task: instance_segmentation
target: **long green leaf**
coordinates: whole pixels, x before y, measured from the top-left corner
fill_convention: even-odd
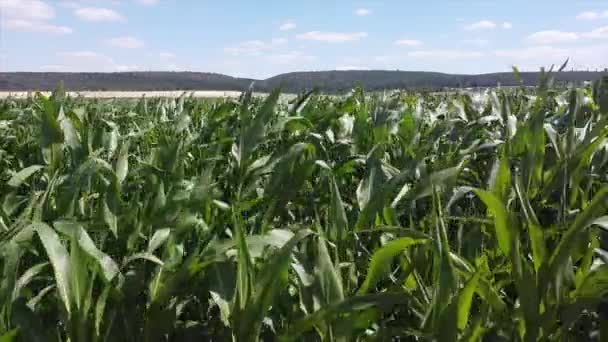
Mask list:
[[[44,166],[40,165],[32,165],[25,168],[13,175],[7,183],[9,186],[14,187],[18,187],[21,185],[30,177],[35,173],[40,170],[44,168]]]
[[[252,340],[257,336],[264,317],[267,311],[276,297],[278,292],[287,280],[287,270],[291,260],[290,256],[294,247],[303,239],[313,232],[306,230],[301,230],[273,256],[263,268],[259,277],[256,281],[253,295],[247,304],[238,320],[236,328],[238,340]]]
[[[20,295],[22,289],[29,285],[29,283],[45,269],[49,264],[48,262],[44,262],[35,265],[31,267],[19,277],[15,284],[13,292],[12,301],[16,300]]]
[[[280,89],[277,88],[267,97],[264,103],[253,119],[240,123],[247,126],[241,128],[241,134],[239,138],[239,143],[237,152],[236,153],[237,161],[241,166],[249,159],[252,152],[257,148],[265,134],[265,128],[274,112],[275,107],[280,95]]]
[[[605,186],[596,193],[591,202],[582,212],[578,214],[568,230],[563,234],[557,247],[551,256],[549,263],[550,274],[554,274],[564,263],[568,256],[572,253],[572,249],[576,244],[576,240],[575,236],[584,229],[590,225],[598,218],[605,214],[606,210],[608,207],[608,186]]]
[[[340,301],[344,298],[344,291],[340,271],[334,265],[327,247],[327,240],[321,237],[317,243],[317,258],[315,268],[315,275],[321,291],[321,296],[323,304],[329,304]]]
[[[410,299],[408,295],[401,293],[379,293],[360,296],[354,296],[347,298],[342,301],[329,305],[323,307],[319,310],[290,325],[286,332],[281,334],[280,341],[288,341],[301,340],[301,335],[312,329],[317,325],[324,323],[330,323],[342,315],[346,315],[358,311],[375,308],[381,309],[387,311],[395,305],[406,304]]]
[[[153,253],[164,243],[165,243],[170,236],[171,232],[171,228],[163,228],[165,229],[160,229],[154,232],[154,233],[148,244],[148,253]]]
[[[236,288],[237,292],[236,301],[238,309],[243,310],[248,302],[251,294],[251,288],[252,278],[251,280],[252,264],[249,249],[245,236],[244,228],[239,214],[233,212],[233,223],[234,223],[237,252],[237,271]]]
[[[375,251],[370,261],[364,282],[356,294],[361,295],[366,293],[375,286],[378,281],[389,273],[392,262],[394,258],[408,248],[412,246],[426,243],[429,240],[406,237],[390,241]]]
[[[586,276],[581,285],[575,292],[575,296],[585,298],[600,299],[604,297],[608,292],[608,265],[604,264],[593,270]]]
[[[94,260],[100,268],[104,277],[107,282],[111,282],[118,273],[119,269],[117,264],[110,256],[98,249],[94,242],[82,226],[78,226],[77,240],[78,244],[86,254]]]
[[[511,246],[511,236],[507,210],[501,200],[495,195],[487,191],[479,189],[473,189],[474,193],[482,200],[487,207],[489,213],[491,213],[494,217],[497,242],[501,250],[505,256],[510,256]]]
[[[44,223],[38,222],[31,225],[31,226],[37,233],[43,245],[54,271],[56,285],[60,297],[67,312],[71,314],[73,297],[71,286],[72,275],[69,255],[66,249],[61,242],[56,232],[50,227]]]
[[[338,241],[342,241],[346,235],[349,227],[348,224],[348,220],[336,179],[333,176],[330,181],[330,190],[331,196],[329,216],[330,225],[332,229],[329,235],[334,239]]]
[[[472,303],[473,296],[478,286],[480,275],[479,269],[469,280],[461,291],[458,297],[458,327],[461,331],[465,329],[470,315],[470,310]]]
[[[115,171],[116,176],[119,184],[123,183],[127,176],[129,168],[128,160],[129,156],[129,145],[128,141],[122,144],[118,157],[116,164]]]

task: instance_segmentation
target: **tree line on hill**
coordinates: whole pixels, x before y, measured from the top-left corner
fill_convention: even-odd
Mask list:
[[[52,90],[60,80],[64,82],[66,89],[73,91],[149,91],[172,90],[198,90],[241,91],[248,88],[253,83],[255,91],[265,92],[280,86],[284,92],[299,92],[316,87],[325,92],[338,92],[347,91],[355,86],[361,86],[368,90],[399,89],[432,89],[507,86],[525,85],[530,86],[537,84],[540,72],[521,72],[518,77],[509,72],[471,75],[430,72],[374,70],[350,70],[348,71],[324,71],[287,73],[261,80],[234,77],[215,73],[189,72],[140,72],[94,73],[32,72],[0,72],[0,91],[43,91]],[[570,71],[556,73],[555,79],[562,82],[577,83],[596,80],[608,74],[606,70],[602,72],[594,71]]]

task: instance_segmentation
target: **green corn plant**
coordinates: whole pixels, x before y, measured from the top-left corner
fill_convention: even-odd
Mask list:
[[[608,124],[605,79],[590,85],[559,84],[553,81],[556,70],[543,71],[537,87],[493,88],[478,92],[459,90],[435,93],[415,90],[366,94],[360,87],[342,95],[326,95],[314,90],[291,98],[277,91],[257,97],[251,89],[237,99],[201,99],[185,94],[178,97],[101,100],[67,96],[61,86],[52,95],[0,101],[0,341],[181,341],[220,340],[245,341],[380,341],[602,341],[608,336],[606,304],[608,296]]]

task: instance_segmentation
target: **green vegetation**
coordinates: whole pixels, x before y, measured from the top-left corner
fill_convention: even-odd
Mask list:
[[[238,78],[220,74],[195,72],[133,72],[111,73],[92,73],[0,72],[0,91],[24,91],[37,90],[41,91],[52,90],[62,80],[71,91],[141,91],[194,90],[225,91],[242,91],[247,89],[251,83],[255,81],[256,91],[269,92],[278,87],[288,93],[296,93],[316,87],[326,93],[344,93],[357,86],[362,86],[368,91],[391,89],[433,89],[472,87],[495,87],[499,84],[503,86],[516,86],[522,83],[527,86],[537,85],[541,74],[537,72],[521,72],[517,78],[509,72],[474,75],[450,74],[433,72],[376,70],[351,70],[345,71],[295,72],[277,75],[266,79],[256,80],[244,78]],[[553,75],[558,81],[582,84],[586,81],[595,81],[608,74],[608,70],[602,71],[564,71]]]
[[[264,99],[245,93],[240,99],[204,100],[191,98],[108,101],[67,98],[61,88],[48,98],[39,95],[23,101],[8,99],[0,103],[0,341],[272,341],[276,340],[333,341],[574,341],[608,339],[608,146],[608,83],[560,91],[553,88],[551,74],[543,74],[537,89],[494,89],[479,97],[465,94],[421,94],[365,95],[361,88],[339,99],[310,92],[286,103],[277,90]]]

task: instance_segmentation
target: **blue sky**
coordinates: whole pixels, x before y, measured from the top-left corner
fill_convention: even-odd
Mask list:
[[[403,1],[390,0],[372,1],[270,0],[264,1],[146,0],[0,0],[0,71],[92,71],[181,70],[219,72],[235,76],[262,78],[289,71],[343,69],[388,69],[437,71],[453,73],[480,73],[509,70],[513,64],[524,70],[536,70],[541,66],[561,63],[570,56],[571,66],[580,69],[608,68],[608,2],[597,0],[474,1],[466,0]]]

